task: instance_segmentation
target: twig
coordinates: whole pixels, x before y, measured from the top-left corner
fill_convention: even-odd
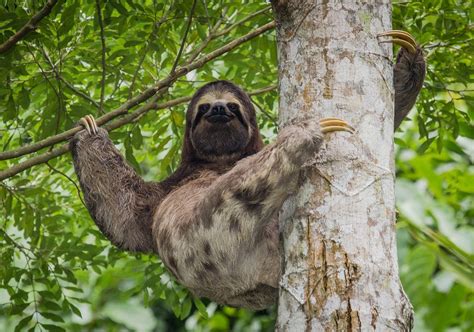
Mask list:
[[[211,29],[208,35],[204,41],[196,48],[188,58],[187,63],[190,63],[196,59],[206,47],[210,42],[210,41],[214,39],[218,28],[220,27],[224,20],[226,14],[229,8],[230,7],[225,7],[222,11],[221,17],[220,18],[217,22]]]
[[[272,121],[274,125],[277,125],[277,120],[258,103],[253,99],[255,98],[251,98],[253,103],[255,104],[262,114],[263,114]],[[259,94],[262,93],[270,91],[275,89],[278,87],[275,85],[273,85],[266,88],[259,90]]]
[[[75,187],[79,198],[83,205],[87,208],[85,203],[82,197],[80,188],[79,187],[75,181],[70,177],[68,175],[52,166],[47,162],[45,164],[52,170],[57,173],[63,176],[72,183]]]
[[[101,61],[102,69],[101,88],[99,112],[100,114],[104,114],[103,106],[104,106],[105,89],[106,67],[106,48],[105,41],[104,28],[100,4],[100,0],[96,0],[96,6],[99,26],[100,28],[101,50]]]
[[[247,34],[236,39],[191,63],[182,67],[178,67],[175,71],[166,78],[160,81],[153,87],[147,89],[139,95],[129,100],[116,109],[98,118],[96,123],[100,126],[121,115],[127,114],[128,110],[137,105],[147,100],[160,90],[171,85],[176,80],[193,70],[201,67],[212,60],[232,50],[251,39],[256,37],[265,32],[274,28],[276,23],[270,22],[252,31]],[[59,143],[68,139],[76,133],[81,130],[81,127],[75,127],[64,132],[32,144],[30,145],[21,147],[15,150],[0,152],[0,160],[5,160],[15,158],[27,154],[35,152],[43,148]],[[58,156],[54,150],[48,153],[53,155],[44,157],[48,160]],[[10,177],[5,175],[9,169],[0,172],[0,180]],[[19,173],[14,171],[13,175]],[[29,168],[30,166],[19,170]],[[67,148],[62,153],[66,152]],[[36,159],[42,156],[37,156]],[[20,164],[11,167],[16,167]]]
[[[60,147],[29,159],[13,166],[3,171],[0,171],[0,181],[4,180],[32,167],[46,162],[52,159],[68,152],[69,148],[69,144],[65,144]],[[141,107],[134,112],[123,118],[105,126],[108,131],[110,131],[137,120],[147,112],[154,109],[156,110],[163,109],[187,102],[192,98],[189,97],[182,97],[159,104],[157,104],[154,100]],[[248,94],[251,96],[267,92],[276,88],[276,84],[270,87],[259,89]],[[77,131],[81,131],[81,127],[76,127]]]
[[[52,9],[57,2],[57,0],[49,0],[41,10],[37,13],[17,32],[6,41],[0,45],[0,54],[7,51],[30,32],[36,29],[40,21],[51,12]]]
[[[55,134],[57,134],[59,130],[60,121],[61,113],[62,111],[66,116],[66,111],[64,105],[64,96],[61,82],[59,78],[59,74],[60,74],[57,68],[45,50],[42,46],[38,47],[40,48],[41,52],[53,71],[54,72],[57,84],[57,88],[58,108],[56,114],[56,119]]]
[[[215,37],[219,37],[227,34],[236,27],[241,25],[246,22],[259,15],[266,12],[271,9],[271,6],[268,6],[247,16],[239,21],[220,31],[213,36]]]
[[[59,94],[52,82],[49,80],[48,76],[45,71],[41,65],[39,61],[36,57],[33,51],[32,51],[27,42],[26,46],[28,51],[31,55],[34,61],[38,67],[43,77],[48,84],[51,88],[55,94],[59,101]]]
[[[208,23],[208,29],[211,29],[211,25],[210,18],[207,6],[207,4],[206,0],[202,0],[203,5],[206,15],[207,25]]]
[[[73,86],[70,82],[66,81],[61,75],[58,75],[59,80],[61,80],[65,85],[68,89],[69,89],[75,94],[80,97],[81,97],[86,100],[92,104],[97,108],[101,108],[100,107],[99,103],[98,103],[85,93],[81,91],[77,88]]]
[[[194,0],[192,6],[190,14],[188,20],[185,32],[183,37],[181,43],[178,53],[175,59],[174,63],[170,72],[173,73],[177,67],[182,54],[187,37],[192,21],[192,20],[197,2],[197,0]]]
[[[147,44],[139,61],[136,69],[132,78],[131,85],[130,83],[129,90],[128,98],[129,100],[132,96],[138,74],[146,57],[146,56],[150,49],[152,44],[152,40],[156,35],[161,26],[166,20],[169,14],[174,3],[172,3],[168,9],[163,15],[160,19],[159,21],[154,24],[153,25],[152,31],[147,41]],[[155,13],[155,21],[156,19],[156,11]]]

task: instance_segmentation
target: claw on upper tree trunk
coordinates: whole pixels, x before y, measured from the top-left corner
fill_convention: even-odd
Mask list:
[[[413,54],[416,53],[417,49],[417,44],[414,38],[407,32],[400,30],[391,30],[378,34],[377,37],[391,37],[391,39],[385,40],[380,41],[380,43],[392,43],[397,44],[403,47]]]
[[[326,133],[336,131],[344,131],[348,132],[353,133],[355,132],[354,128],[345,121],[337,118],[333,118],[329,117],[321,120],[320,119],[320,124],[322,133]]]

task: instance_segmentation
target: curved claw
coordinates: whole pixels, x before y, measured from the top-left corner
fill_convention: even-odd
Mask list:
[[[378,41],[381,43],[392,43],[397,44],[403,47],[413,54],[416,53],[417,48],[417,44],[414,38],[407,32],[400,30],[391,30],[379,34],[378,33],[377,38],[382,37],[392,37],[392,38],[388,40]]]
[[[81,124],[88,133],[89,134],[96,134],[98,131],[98,127],[94,118],[92,115],[86,115],[86,116],[82,118],[79,120],[79,124]]]
[[[353,134],[356,130],[345,121],[337,118],[328,117],[330,118],[325,118],[320,120],[321,132],[325,134],[330,132],[337,131],[345,131]]]

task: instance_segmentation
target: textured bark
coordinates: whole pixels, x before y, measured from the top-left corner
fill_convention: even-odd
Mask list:
[[[299,116],[337,117],[347,121],[357,129],[354,135],[338,132],[327,135],[321,152],[306,170],[301,190],[297,196],[286,202],[280,216],[283,242],[283,270],[280,286],[277,331],[409,331],[412,325],[412,308],[399,281],[396,251],[395,230],[393,140],[393,110],[392,61],[391,45],[377,43],[376,34],[391,29],[391,1],[368,2],[305,0],[287,0],[273,3],[276,17],[280,80],[280,121],[283,126]]]

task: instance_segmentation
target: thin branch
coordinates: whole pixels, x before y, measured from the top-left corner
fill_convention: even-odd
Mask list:
[[[57,2],[57,0],[49,0],[42,9],[31,18],[19,31],[12,36],[6,41],[0,45],[0,54],[4,53],[7,51],[30,32],[36,29],[40,21],[51,12],[52,9]]]
[[[182,97],[159,104],[157,104],[155,97],[154,99],[127,116],[105,126],[105,127],[109,132],[124,125],[138,120],[138,119],[151,110],[165,109],[180,104],[190,101],[191,97]],[[29,159],[23,162],[17,164],[3,171],[0,171],[0,181],[4,180],[36,165],[44,163],[69,151],[69,144],[65,144],[60,147],[42,154]],[[250,96],[267,92],[276,88],[276,84],[271,86],[254,91],[249,93]],[[81,127],[76,127],[77,131],[81,130]]]
[[[129,100],[113,111],[107,113],[97,119],[97,124],[100,126],[121,115],[127,114],[131,108],[147,100],[164,88],[168,87],[172,84],[179,78],[194,70],[203,66],[207,63],[220,56],[231,51],[240,45],[274,28],[276,23],[270,22],[252,31],[247,34],[236,39],[191,63],[177,69],[166,78],[160,81],[153,87],[147,89],[139,95]],[[29,145],[21,147],[15,150],[0,152],[0,160],[12,159],[23,155],[35,152],[43,148],[65,141],[83,128],[75,127],[62,133]],[[44,157],[47,161],[67,151],[67,148],[58,155],[56,150],[48,152],[48,156]],[[6,171],[0,171],[0,180],[8,178]],[[13,175],[24,169],[31,167],[30,166],[13,173]],[[36,158],[42,157],[38,155]],[[13,166],[14,168],[20,164]]]
[[[258,103],[252,98],[251,97],[252,103],[256,105],[260,112],[266,116],[275,126],[278,126],[278,122],[276,118],[274,117],[268,112]]]
[[[208,23],[208,29],[211,29],[211,25],[210,18],[208,10],[208,8],[206,0],[202,0],[203,5],[206,15],[207,25]]]
[[[188,63],[194,61],[199,55],[209,44],[213,40],[223,35],[227,34],[234,29],[239,26],[257,16],[269,10],[272,6],[269,6],[251,14],[237,22],[220,31],[217,30],[222,24],[224,20],[229,7],[225,7],[222,11],[221,17],[218,21],[210,31],[210,32],[206,38],[191,54],[188,58]]]
[[[257,16],[270,10],[272,6],[268,6],[264,8],[251,14],[237,22],[222,30],[217,33],[216,33],[214,37],[220,37],[220,36],[228,34],[230,31],[248,21]]]
[[[229,7],[224,7],[220,18],[215,25],[211,29],[208,35],[204,41],[196,48],[188,58],[187,63],[190,63],[196,59],[207,46],[215,37],[218,29],[222,24]]]
[[[55,134],[57,134],[59,130],[60,121],[61,113],[62,111],[66,116],[66,110],[64,106],[64,96],[62,88],[61,80],[59,78],[59,74],[60,74],[57,68],[43,47],[44,46],[40,46],[41,54],[42,52],[43,56],[54,72],[57,84],[57,88],[58,108],[56,114],[56,119]]]
[[[99,103],[98,103],[85,93],[74,87],[71,83],[67,81],[62,77],[58,71],[58,70],[46,52],[43,47],[37,47],[40,48],[44,57],[53,71],[57,79],[59,81],[63,82],[67,88],[69,88],[72,92],[88,101],[98,108],[100,107]],[[58,82],[58,86],[60,83]],[[39,63],[38,66],[40,66]],[[29,52],[32,53],[31,51]]]
[[[101,61],[102,69],[101,88],[99,113],[104,114],[103,106],[104,106],[105,89],[106,67],[106,50],[104,30],[104,25],[103,23],[101,9],[100,4],[100,0],[96,0],[96,6],[99,26],[100,28],[101,50]]]
[[[170,72],[173,73],[177,67],[182,54],[187,37],[192,21],[192,20],[197,2],[197,0],[194,0],[192,6],[190,14],[188,20],[185,32],[183,37],[181,43],[178,53],[175,59],[175,61]]]
[[[79,187],[75,181],[73,179],[63,172],[57,169],[50,165],[50,163],[46,162],[45,164],[52,170],[57,173],[63,176],[72,183],[75,187],[79,198],[83,205],[87,208],[85,203],[82,197],[80,188]]]
[[[28,51],[31,55],[34,61],[38,67],[43,77],[48,84],[51,88],[59,100],[59,94],[52,82],[49,80],[48,76],[45,71],[41,65],[39,61],[36,57],[33,51],[32,51],[27,42],[26,46]]]
[[[146,56],[150,49],[152,44],[152,40],[156,35],[162,24],[166,21],[169,14],[174,3],[172,3],[168,9],[163,15],[160,19],[159,21],[154,24],[153,25],[152,31],[149,37],[148,36],[147,44],[139,61],[136,69],[132,78],[131,85],[130,83],[129,90],[128,98],[129,100],[132,96],[135,85],[136,80],[138,76],[139,72],[146,57]],[[156,12],[155,14],[155,21],[156,19]]]
[[[65,85],[68,89],[69,89],[75,94],[80,97],[81,97],[86,100],[92,104],[97,108],[100,108],[100,105],[93,99],[85,93],[72,85],[71,83],[67,81],[60,75],[58,75],[59,80],[61,80]]]

